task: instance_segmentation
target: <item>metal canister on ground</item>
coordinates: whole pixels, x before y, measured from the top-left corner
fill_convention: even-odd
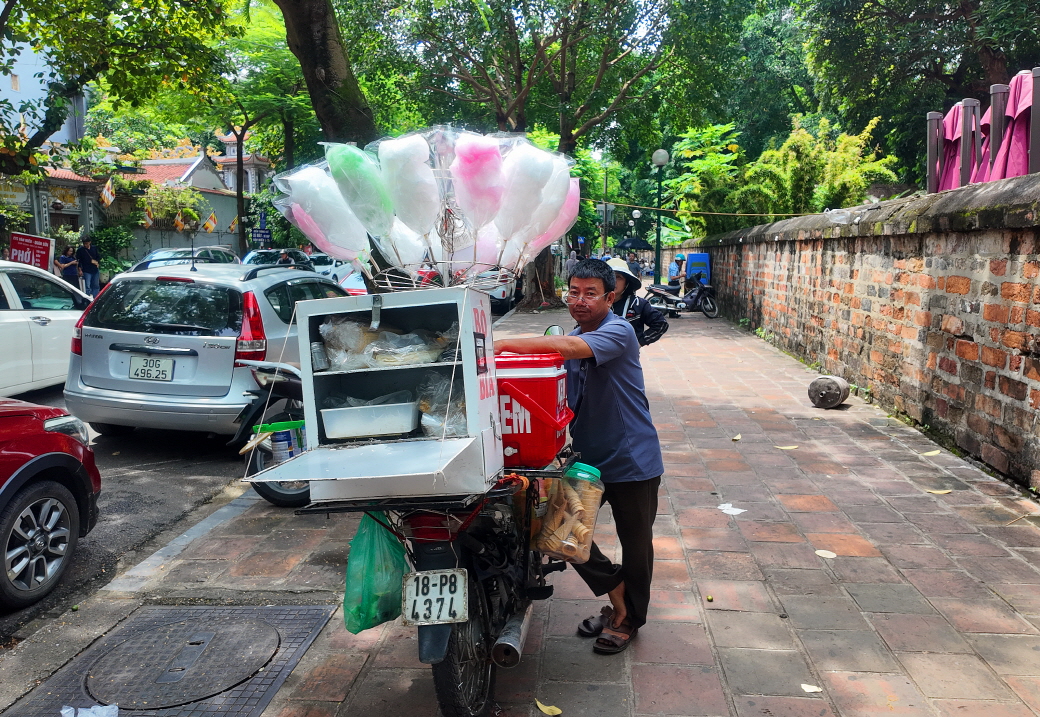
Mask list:
[[[310,347],[312,369],[315,371],[321,371],[329,369],[331,365],[325,349],[324,343],[320,341],[311,342]]]

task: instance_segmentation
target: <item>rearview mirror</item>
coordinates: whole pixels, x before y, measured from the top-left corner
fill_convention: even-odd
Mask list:
[[[561,336],[565,335],[565,331],[561,326],[557,325],[552,325],[547,328],[544,334],[546,336]]]

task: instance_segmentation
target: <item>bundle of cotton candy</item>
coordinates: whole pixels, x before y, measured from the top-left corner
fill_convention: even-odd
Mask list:
[[[334,180],[320,166],[308,165],[290,173],[279,175],[275,180],[275,185],[286,195],[276,200],[275,206],[321,250],[333,257],[352,261],[367,252],[369,246],[366,231],[342,196]]]

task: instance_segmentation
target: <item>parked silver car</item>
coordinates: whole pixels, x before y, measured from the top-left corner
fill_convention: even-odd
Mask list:
[[[290,325],[296,301],[346,295],[345,291],[326,277],[285,267],[229,264],[201,264],[158,267],[116,276],[76,325],[72,342],[72,355],[64,394],[68,410],[102,434],[122,434],[143,427],[235,434],[235,419],[252,398],[243,392],[257,388],[250,369],[237,363],[242,360],[299,361],[295,324]]]
[[[238,256],[224,246],[206,246],[202,247],[164,248],[151,251],[139,262],[132,267],[131,271],[138,271],[149,268],[179,264],[191,263],[191,259],[195,257],[199,263],[242,263]]]

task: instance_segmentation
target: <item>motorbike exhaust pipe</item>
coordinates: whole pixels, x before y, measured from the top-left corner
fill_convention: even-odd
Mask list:
[[[513,668],[519,664],[530,625],[533,608],[533,603],[529,603],[526,609],[522,615],[516,615],[507,621],[500,636],[492,648],[492,658],[496,665],[503,668]]]

